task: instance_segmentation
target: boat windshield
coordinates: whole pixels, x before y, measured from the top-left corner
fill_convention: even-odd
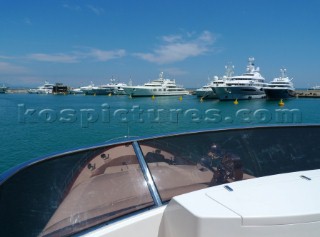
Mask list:
[[[143,139],[79,150],[45,158],[33,161],[8,172],[0,176],[0,225],[2,236],[68,236],[95,226],[101,225],[120,220],[126,216],[164,205],[174,196],[205,188],[212,186],[264,176],[305,170],[320,169],[320,126],[313,126],[285,126],[229,129],[225,130],[196,132]]]
[[[154,204],[131,143],[115,146],[98,148],[56,157],[33,165],[23,170],[1,185],[0,190],[1,210],[0,215],[1,231],[4,236],[67,236],[96,225],[148,207]]]
[[[225,183],[246,179],[296,171],[316,169],[320,168],[319,146],[320,138],[320,127],[306,127],[295,128],[264,128],[254,129],[201,133],[145,140],[140,143],[144,155],[161,197],[162,201],[168,201],[174,196],[195,190]]]

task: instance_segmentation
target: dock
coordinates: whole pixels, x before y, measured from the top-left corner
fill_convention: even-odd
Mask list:
[[[6,93],[13,94],[24,94],[28,93],[28,89],[24,88],[17,88],[13,89],[9,88],[10,89],[7,89]]]
[[[318,90],[296,90],[296,97],[303,98],[320,98],[320,89]]]

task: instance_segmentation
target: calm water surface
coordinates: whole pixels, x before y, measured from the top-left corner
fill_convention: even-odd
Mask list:
[[[236,106],[232,101],[220,102],[215,100],[201,101],[196,96],[172,97],[142,98],[130,98],[126,96],[94,96],[74,95],[62,96],[22,94],[0,94],[0,127],[1,131],[0,142],[0,173],[16,165],[28,160],[56,152],[104,142],[108,140],[125,136],[138,136],[203,129],[242,126],[277,124],[300,123],[320,123],[320,99],[308,99],[298,98],[286,100],[284,107],[278,107],[278,101],[257,100],[241,101]],[[281,115],[284,109],[291,111],[287,117]]]

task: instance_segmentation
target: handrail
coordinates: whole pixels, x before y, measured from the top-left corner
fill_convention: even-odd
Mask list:
[[[157,207],[162,205],[162,202],[160,196],[152,178],[151,174],[149,170],[145,160],[143,154],[137,141],[134,141],[132,144],[135,152],[137,156],[139,164],[140,164],[142,171],[143,174],[147,183],[150,193]]]

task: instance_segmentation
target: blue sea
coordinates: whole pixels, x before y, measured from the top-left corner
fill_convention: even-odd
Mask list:
[[[320,99],[312,98],[296,98],[283,101],[285,105],[281,107],[278,105],[279,101],[260,100],[240,101],[235,105],[233,101],[201,100],[195,96],[191,95],[181,97],[131,98],[127,96],[46,95],[26,94],[0,94],[0,173],[25,161],[61,151],[97,144],[127,136],[142,136],[198,130],[232,127],[273,125],[271,124],[320,123]]]

